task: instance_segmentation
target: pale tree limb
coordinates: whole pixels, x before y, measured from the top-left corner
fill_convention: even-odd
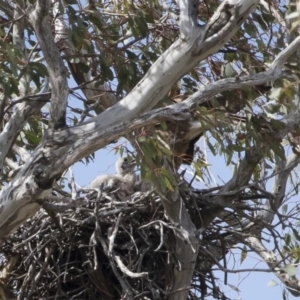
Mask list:
[[[271,224],[275,215],[285,199],[286,185],[291,172],[300,164],[300,157],[296,154],[292,153],[287,157],[286,161],[282,161],[275,170],[276,174],[271,193],[273,197],[267,200],[262,211],[259,212],[256,217],[260,224]],[[245,239],[246,244],[250,246],[251,249],[257,253],[269,267],[273,269],[273,272],[282,283],[289,288],[300,293],[300,279],[280,271],[280,267],[284,267],[282,261],[271,251],[266,248],[258,237],[260,236],[262,226],[254,227],[250,228],[256,223],[246,220],[242,224],[242,228],[248,228],[247,230],[251,234],[252,230],[254,235]],[[243,233],[246,230],[242,229]]]
[[[266,228],[270,226],[278,209],[281,205],[283,203],[285,194],[287,181],[291,173],[294,169],[300,163],[300,159],[297,154],[292,153],[287,157],[286,161],[282,161],[275,170],[274,183],[270,193],[272,196],[270,200],[268,198],[262,210],[258,212],[254,218],[247,218],[241,221],[240,224],[233,229],[235,233],[231,236],[225,238],[224,242],[226,242],[226,248],[230,248],[241,242],[249,246],[255,253],[262,258],[265,263],[269,266],[271,272],[275,274],[281,282],[289,288],[300,293],[300,280],[281,271],[280,268],[284,267],[282,256],[281,260],[271,251],[264,246],[259,238],[262,228]],[[221,259],[224,254],[220,249],[220,245],[217,247],[211,247],[210,252],[213,252],[216,258]],[[224,221],[230,224],[226,217]],[[207,264],[204,264],[204,269],[207,269]],[[209,262],[210,266],[212,266],[212,262]],[[223,201],[226,202],[225,196]]]
[[[38,105],[34,108],[32,104],[25,102],[23,103],[17,104],[14,112],[4,127],[4,128],[0,135],[0,168],[2,170],[5,158],[17,136],[22,129],[26,121],[31,114],[37,111],[39,111],[42,106]],[[17,1],[14,7],[14,11],[13,18],[18,20],[13,25],[13,31],[12,33],[14,46],[19,50],[22,55],[22,58],[25,64],[27,61],[27,50],[25,45],[24,36],[24,18],[19,17],[23,15],[24,1]],[[26,71],[21,77],[19,81],[19,93],[20,97],[27,96],[29,89],[29,85],[30,79]]]
[[[201,212],[201,219],[203,230],[222,212],[224,205],[227,205],[238,199],[238,193],[234,192],[238,190],[246,185],[247,185],[252,175],[255,168],[259,162],[263,157],[265,151],[255,146],[254,146],[245,152],[245,156],[240,163],[237,170],[234,175],[219,191],[217,194],[211,197],[212,206],[205,206]],[[224,194],[228,194],[228,195],[224,197]]]
[[[224,238],[222,243],[226,244],[226,250],[237,247],[235,245],[242,243],[250,247],[251,250],[253,251],[268,265],[269,269],[260,269],[262,270],[252,269],[256,271],[263,272],[261,271],[272,273],[291,291],[299,296],[300,290],[300,279],[295,276],[290,276],[285,272],[283,271],[286,264],[289,264],[289,262],[285,264],[283,256],[278,257],[273,251],[268,249],[263,245],[261,241],[257,236],[257,232],[255,232],[256,235],[251,236],[251,232],[257,231],[255,227],[249,228],[246,232],[240,231],[234,232],[230,235]],[[238,272],[245,271],[245,269],[237,270],[229,270],[218,262],[228,253],[222,251],[222,245],[220,241],[215,245],[208,245],[207,249],[204,247],[200,248],[199,255],[202,255],[206,258],[205,260],[198,257],[198,261],[202,263],[197,264],[197,271],[205,274],[206,271],[212,269],[215,264],[222,270],[226,273],[230,271],[233,272]],[[208,257],[211,259],[207,259]]]
[[[256,252],[263,260],[269,267],[269,268],[274,270],[273,273],[277,278],[289,288],[295,291],[296,293],[296,290],[299,297],[300,289],[300,279],[298,279],[294,276],[289,276],[289,275],[280,269],[284,266],[281,261],[277,258],[273,252],[269,250],[264,246],[259,238],[255,236],[247,238],[247,240],[248,244],[252,250]]]
[[[245,87],[264,83],[275,80],[282,77],[284,74],[282,70],[284,64],[288,57],[290,57],[300,44],[300,37],[298,37],[285,49],[277,56],[268,70],[257,74],[233,78],[223,79],[200,88],[198,92],[195,93],[182,103],[175,104],[164,108],[153,110],[151,113],[151,119],[155,118],[154,115],[158,117],[176,115],[190,112],[195,105],[199,105],[211,97],[223,91]],[[85,124],[68,129],[72,133],[78,132],[79,127],[81,132],[88,130],[86,129],[92,130],[95,128],[100,128],[106,130],[112,125],[108,126],[102,123],[102,113]],[[282,132],[282,135],[286,135],[291,130],[293,126],[297,124],[297,115],[292,114],[282,119],[282,121],[290,125]],[[144,120],[146,123],[150,116],[146,113],[141,116],[141,118],[145,117]],[[110,113],[113,115],[114,111],[113,109],[109,109]],[[124,118],[123,122],[129,120]]]
[[[235,1],[235,0],[230,1],[226,0],[220,5],[224,8],[224,3],[236,3],[229,9],[235,13],[230,20],[226,23],[222,29],[205,40],[205,34],[207,30],[199,27],[199,31],[194,31],[187,37],[186,35],[184,40],[180,38],[167,49],[157,60],[151,67],[143,78],[127,96],[115,105],[102,113],[97,121],[100,128],[104,128],[132,118],[143,112],[147,111],[154,107],[167,93],[177,80],[204,59],[216,52],[233,36],[239,28],[241,24],[255,8],[259,0],[244,1],[246,0]],[[189,5],[190,1],[182,1],[181,9],[185,9],[185,5]],[[113,120],[110,115],[114,116]],[[216,14],[220,14],[219,10]],[[190,16],[185,17],[190,19]]]
[[[174,191],[169,191],[166,195],[161,197],[161,200],[167,215],[172,223],[176,226],[178,230],[174,230],[174,233],[176,241],[176,245],[175,254],[178,261],[176,265],[173,268],[173,282],[168,299],[171,300],[175,300],[186,299],[188,295],[192,278],[195,270],[195,265],[198,254],[198,240],[196,227],[192,221],[190,215],[185,206],[177,187],[174,185]],[[172,172],[168,162],[166,160],[164,164],[166,169]]]
[[[19,87],[20,97],[16,98],[16,102],[23,99],[25,100],[21,103],[17,103],[16,107],[14,112],[8,121],[5,125],[3,130],[0,134],[0,168],[3,168],[4,161],[12,145],[20,132],[23,128],[29,117],[34,114],[40,111],[40,109],[44,106],[45,102],[44,99],[39,99],[39,95],[36,102],[26,101],[28,96],[29,84],[30,80],[29,75],[25,73],[20,79]],[[27,61],[28,57],[24,39],[24,18],[19,17],[23,15],[23,11],[24,1],[18,1],[15,5],[14,14],[14,18],[19,20],[13,24],[13,41],[15,46],[23,55],[24,64],[28,62]],[[46,82],[44,91],[48,90],[48,85]]]
[[[200,104],[205,101],[205,99],[213,96],[223,91],[230,89],[235,89],[247,86],[255,85],[275,80],[284,75],[282,68],[287,58],[299,47],[300,41],[299,36],[284,50],[279,54],[267,71],[251,75],[234,78],[223,79],[203,87],[191,96],[185,101],[165,108],[156,110],[151,113],[151,116],[146,114],[140,118],[146,122],[145,125],[154,124],[155,115],[159,121],[161,117],[170,115],[182,114],[183,111],[190,111],[191,107],[196,104]],[[1,160],[5,158],[7,152],[10,147],[12,141],[17,134],[22,129],[23,123],[23,115],[27,110],[25,108],[22,113],[17,109],[14,115],[5,128],[10,128],[10,130],[4,130],[0,136],[0,150],[4,151],[0,155]],[[100,125],[97,121],[102,118],[100,114],[98,117],[94,118],[88,122],[92,124],[87,124],[68,129],[79,138],[81,137],[77,133],[83,133],[92,128],[94,132],[93,135],[98,142],[100,142],[103,132],[96,130]],[[28,101],[28,114],[29,115],[44,105],[37,101],[38,102],[34,105]],[[284,135],[290,131],[295,124],[288,122],[291,125],[285,129]],[[290,115],[286,119],[293,118],[296,125],[297,123],[297,115]],[[104,142],[99,145],[94,145],[93,150],[104,146]],[[108,130],[106,136],[111,134],[114,138],[119,137]],[[130,127],[128,122],[123,124],[129,128],[132,129],[136,124]],[[86,136],[82,136],[82,140],[86,140]],[[120,130],[120,125],[116,127]],[[90,145],[94,144],[92,140]],[[5,151],[3,149],[6,144]],[[133,123],[139,123],[134,121],[133,121]]]
[[[263,221],[271,224],[275,215],[285,199],[284,200],[285,195],[287,182],[291,172],[299,165],[300,161],[300,157],[296,154],[292,153],[287,157],[286,161],[282,161],[274,170],[276,174],[274,178],[273,188],[272,186],[271,194],[273,194],[273,198],[266,201],[263,211],[259,213],[257,217]]]
[[[12,32],[14,46],[19,50],[23,57],[22,58],[26,63],[28,59],[27,49],[25,45],[24,34],[24,26],[25,18],[19,18],[23,15],[24,3],[23,1],[16,1],[16,3],[14,9],[14,14],[13,18],[16,20],[19,19],[18,21],[13,24],[13,34]],[[26,72],[21,77],[19,81],[19,95],[22,97],[28,95],[29,86],[30,82],[30,78]]]
[[[245,155],[232,179],[221,188],[218,193],[210,198],[211,206],[204,207],[201,213],[201,221],[204,228],[208,226],[214,218],[218,216],[222,212],[224,205],[232,203],[234,201],[238,201],[239,190],[247,185],[253,173],[254,169],[263,157],[268,146],[266,144],[263,150],[261,147],[254,146],[247,151],[246,150]],[[286,163],[284,163],[282,168],[278,170],[278,175],[274,178],[276,179],[274,184],[273,191],[270,193],[274,195],[274,198],[266,202],[263,211],[258,213],[256,219],[270,224],[274,217],[274,214],[282,203],[285,193],[286,183],[291,171],[299,164],[300,158],[295,154],[291,154]],[[248,220],[244,220],[239,227],[239,228],[244,230],[251,225],[254,225],[255,222]],[[300,117],[297,115],[287,125],[288,128],[295,128],[295,121]],[[278,135],[285,136],[285,129],[280,131]],[[256,232],[257,234],[257,228],[255,228]]]
[[[284,17],[279,10],[275,8],[272,4],[272,2],[268,2],[264,0],[260,0],[260,4],[274,17],[281,26],[286,27],[286,21]]]
[[[13,152],[19,156],[23,162],[25,162],[30,158],[30,154],[25,148],[17,146],[15,143],[12,147]]]
[[[285,258],[280,255],[280,257],[265,247],[259,237],[261,233],[262,228],[267,228],[270,226],[275,214],[277,210],[284,200],[285,191],[288,178],[291,172],[300,163],[300,159],[295,153],[288,156],[287,160],[282,162],[280,166],[276,170],[275,181],[271,193],[274,197],[268,200],[261,211],[260,210],[253,219],[247,218],[240,222],[240,224],[231,230],[232,233],[223,239],[222,243],[226,244],[226,248],[227,250],[241,243],[249,246],[251,250],[258,254],[269,267],[266,271],[274,273],[281,282],[288,288],[291,293],[299,295],[300,291],[300,279],[294,276],[291,276],[283,271],[285,265],[290,263],[289,260],[286,264]],[[215,263],[219,266],[226,272],[229,272],[219,264],[218,261],[223,259],[227,252],[223,253],[221,242],[214,245],[209,245],[209,252],[211,255],[211,260],[202,261],[201,257],[197,260],[204,263],[198,265],[197,271],[204,272],[208,269],[212,268]],[[228,203],[228,198],[224,196],[223,201]],[[230,223],[225,217],[224,222]],[[240,173],[244,173],[241,168]],[[234,190],[232,194],[237,194]],[[206,249],[202,249],[200,254]],[[211,200],[213,203],[214,199]]]
[[[205,98],[211,97],[220,92],[230,89],[235,89],[260,83],[262,83],[280,78],[283,74],[281,70],[285,61],[300,44],[300,39],[298,38],[286,48],[280,53],[271,66],[266,72],[256,73],[258,74],[234,78],[222,79],[215,83],[212,83],[202,88],[197,92],[191,96],[184,102],[172,105],[165,108],[157,109],[151,112],[151,114],[146,113],[140,117],[147,123],[145,125],[153,124],[153,120],[157,117],[158,119],[169,116],[181,114],[188,113],[195,104],[200,104],[205,101]],[[87,131],[96,129],[99,125],[98,120],[101,119],[101,115],[91,119],[88,123],[66,130],[70,133],[78,135],[77,138],[80,138],[79,132],[83,133]],[[288,122],[289,119],[293,119],[296,125],[297,121],[296,115],[290,115],[282,120]],[[104,133],[98,130],[99,135],[94,137],[97,139],[101,138],[100,135]],[[291,129],[291,127],[287,127],[284,134],[288,133]],[[61,138],[63,138],[63,132],[55,134],[58,136],[62,135]],[[105,135],[111,134],[113,133],[107,130]],[[115,126],[114,131],[117,128],[121,129],[121,126]],[[123,125],[129,126],[130,121]],[[138,122],[137,120],[133,120],[133,123]],[[132,126],[138,125],[136,123]],[[292,126],[295,126],[291,123]]]
[[[221,92],[232,89],[236,89],[246,87],[251,85],[255,86],[269,81],[273,81],[283,76],[288,75],[283,72],[283,68],[286,61],[300,46],[300,37],[298,36],[295,40],[288,45],[285,49],[278,54],[268,69],[264,72],[257,73],[252,75],[240,76],[233,78],[222,79],[215,82],[209,84],[199,89],[199,91],[190,96],[185,102],[190,105],[195,104],[200,104],[202,99],[211,97],[215,95],[219,92]]]
[[[30,103],[26,101],[17,105],[13,114],[8,121],[0,135],[0,168],[3,168],[3,163],[15,139],[23,128],[26,122],[31,115],[40,111],[40,109],[44,106],[45,102]]]
[[[18,169],[19,167],[17,163],[8,158],[5,158],[5,164],[11,168],[13,170]]]
[[[199,30],[199,26],[197,20],[197,9],[198,1],[196,0],[185,1],[183,0],[179,0],[177,1],[180,11],[179,27],[180,31],[180,37],[182,40],[186,40],[190,38],[195,35],[198,35]]]
[[[35,9],[29,13],[29,19],[35,31],[39,43],[47,63],[51,86],[52,95],[51,96],[50,121],[49,123],[51,128],[58,129],[66,127],[66,111],[68,100],[69,91],[68,86],[67,77],[68,73],[58,50],[55,44],[50,28],[50,22],[48,14],[50,7],[51,0],[41,1],[43,0],[37,1]]]
[[[40,112],[41,109],[45,104],[51,95],[47,94],[45,95],[25,96],[23,102],[17,104],[15,110],[13,114],[5,125],[3,130],[0,134],[0,169],[3,168],[3,164],[5,159],[15,140],[23,128],[27,121],[29,117],[36,113]],[[49,87],[46,82],[44,89],[41,93],[47,92]],[[27,97],[29,99],[34,99],[37,101],[27,101]]]

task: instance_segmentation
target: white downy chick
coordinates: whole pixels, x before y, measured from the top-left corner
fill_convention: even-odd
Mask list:
[[[132,194],[133,192],[134,185],[136,181],[136,176],[134,172],[135,165],[135,161],[131,160],[127,157],[120,157],[116,163],[116,169],[117,173],[113,175],[107,174],[98,176],[89,184],[89,188],[99,188],[103,183],[105,190],[114,190],[118,189],[126,194],[126,196]]]

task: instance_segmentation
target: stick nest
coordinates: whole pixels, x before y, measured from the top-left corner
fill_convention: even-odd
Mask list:
[[[134,194],[127,201],[119,201],[114,193],[107,194],[100,191],[85,191],[76,197],[57,189],[50,198],[43,204],[43,208],[24,224],[2,244],[0,290],[1,294],[5,294],[6,299],[141,299],[165,299],[172,285],[173,279],[173,267],[179,265],[175,255],[175,242],[173,226],[165,216],[163,207],[158,196],[151,192],[144,193],[138,192]],[[189,298],[194,300],[195,295],[203,294],[203,276],[195,271],[193,283]],[[210,277],[206,274],[204,281]]]

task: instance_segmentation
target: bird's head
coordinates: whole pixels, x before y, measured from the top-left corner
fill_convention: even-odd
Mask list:
[[[136,164],[135,160],[131,157],[121,157],[117,160],[116,165],[116,169],[118,174],[123,175],[133,172],[136,165]]]

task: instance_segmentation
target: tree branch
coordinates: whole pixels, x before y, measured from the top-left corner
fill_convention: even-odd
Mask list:
[[[230,24],[226,26],[226,30],[222,30],[208,39],[208,41],[203,41],[203,31],[200,30],[187,40],[179,39],[168,48],[152,66],[143,78],[127,96],[119,102],[98,116],[96,123],[101,128],[107,128],[115,124],[131,119],[141,113],[152,109],[167,93],[176,81],[194,67],[202,60],[206,58],[210,55],[217,52],[236,32],[252,10],[256,7],[258,0],[241,0],[230,8],[236,11],[235,17],[231,20]],[[234,0],[226,1],[226,3],[236,1]],[[114,118],[110,118],[113,114]]]
[[[174,186],[174,191],[170,191],[165,195],[161,197],[161,200],[168,217],[171,221],[179,230],[174,230],[174,232],[176,243],[175,255],[178,260],[178,264],[173,267],[173,282],[171,292],[168,298],[170,300],[177,300],[186,299],[190,288],[190,284],[194,273],[198,252],[198,239],[196,233],[196,227],[192,221],[189,213],[184,205],[184,203],[176,186]],[[166,160],[164,166],[166,170],[172,171],[167,161]]]
[[[273,252],[265,248],[265,247],[262,243],[258,237],[251,237],[247,238],[248,244],[251,248],[253,250],[261,257],[268,266],[274,270],[274,272],[273,272],[279,280],[283,283],[289,288],[298,292],[299,295],[300,291],[300,280],[295,277],[289,275],[282,271],[281,270],[282,264],[276,257]]]
[[[15,140],[23,128],[29,117],[36,113],[40,112],[41,108],[45,105],[46,99],[50,99],[50,94],[43,95],[44,91],[48,91],[49,85],[46,83],[41,95],[27,96],[23,99],[33,98],[37,100],[33,102],[29,100],[22,103],[17,104],[15,110],[13,114],[5,125],[4,129],[0,134],[0,169],[3,168],[4,161]]]
[[[28,119],[31,115],[39,111],[45,103],[38,103],[34,104],[26,101],[16,105],[16,108],[13,114],[5,125],[3,130],[0,135],[0,169],[4,168],[3,167],[4,161],[12,145]],[[15,47],[19,50],[22,55],[22,59],[27,63],[27,50],[25,45],[24,36],[24,18],[20,18],[13,26],[13,42]],[[19,89],[20,97],[26,97],[28,93],[29,89],[29,83],[30,79],[27,73],[25,72],[19,81]],[[14,13],[14,19],[18,19],[19,17],[23,15],[23,11],[24,1],[19,1],[15,4]]]
[[[58,50],[54,42],[54,39],[52,35],[49,18],[50,4],[51,0],[38,0],[35,9],[29,13],[29,19],[36,33],[38,41],[43,52],[48,68],[50,79],[52,95],[51,96],[50,121],[50,128],[59,129],[66,127],[66,111],[68,100],[68,96],[69,94],[67,78],[68,73]]]
[[[180,11],[180,19],[179,24],[180,34],[180,38],[183,40],[188,40],[190,37],[193,38],[193,36],[197,35],[196,31],[200,32],[200,27],[197,22],[197,9],[198,1],[196,0],[177,0]]]

